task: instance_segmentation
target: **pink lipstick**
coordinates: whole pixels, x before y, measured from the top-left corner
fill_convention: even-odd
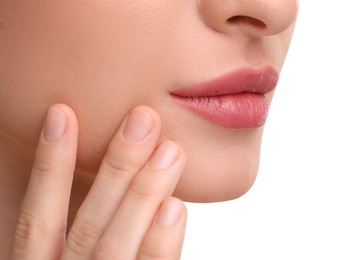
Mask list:
[[[181,105],[202,117],[216,124],[229,128],[255,128],[264,125],[267,118],[269,107],[266,99],[265,94],[274,90],[277,84],[279,76],[277,71],[272,67],[268,66],[258,70],[247,68],[238,69],[215,79],[188,87],[184,87],[174,91],[171,94],[174,100]]]

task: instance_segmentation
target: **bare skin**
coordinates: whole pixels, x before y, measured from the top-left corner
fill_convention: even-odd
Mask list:
[[[159,117],[152,109],[145,107],[135,108],[123,122],[110,144],[91,189],[81,206],[66,238],[69,199],[75,166],[78,127],[76,118],[71,109],[63,105],[54,105],[49,111],[38,145],[29,184],[20,211],[20,215],[16,229],[13,249],[11,253],[11,259],[176,259],[180,257],[186,222],[186,209],[181,201],[171,197],[186,161],[185,155],[179,145],[170,141],[165,141],[157,145],[161,126]]]
[[[297,12],[297,0],[240,1],[234,0],[130,0],[72,1],[0,0],[0,206],[2,213],[0,224],[0,259],[27,259],[107,259],[178,259],[181,253],[186,220],[186,209],[181,201],[209,202],[235,199],[246,193],[254,182],[258,170],[260,147],[263,127],[240,129],[225,128],[188,111],[172,100],[171,93],[179,88],[187,88],[242,68],[258,69],[268,66],[280,73],[290,44]],[[132,111],[139,111],[135,127],[125,127],[128,115],[132,115]],[[273,96],[272,90],[264,96],[269,107]],[[144,124],[148,135],[143,139]],[[46,119],[47,111],[55,115]],[[160,148],[164,150],[161,157]]]

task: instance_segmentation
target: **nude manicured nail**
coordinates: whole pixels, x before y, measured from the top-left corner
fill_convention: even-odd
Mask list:
[[[47,115],[44,126],[43,135],[44,139],[48,142],[52,142],[56,141],[62,137],[65,131],[66,127],[67,117],[64,113],[59,110],[54,108],[50,108]]]
[[[150,167],[156,169],[166,169],[172,165],[178,156],[179,154],[179,149],[177,145],[171,142],[162,142],[164,143],[160,144],[156,151],[155,151],[153,156],[150,161],[149,164]]]
[[[154,124],[154,120],[153,118],[149,113],[142,110],[136,109],[131,112],[124,127],[123,134],[125,139],[130,142],[138,142],[143,140],[148,136],[152,129]]]
[[[181,202],[174,198],[167,198],[163,203],[159,211],[157,216],[156,223],[161,226],[170,226],[175,225],[178,221],[180,217],[181,213]]]

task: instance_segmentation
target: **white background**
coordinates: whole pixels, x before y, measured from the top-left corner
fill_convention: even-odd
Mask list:
[[[249,260],[253,259],[274,260],[305,260],[310,259],[343,260],[343,83],[343,11],[342,2],[337,0],[300,0],[300,10],[296,29],[291,47],[281,77],[267,124],[263,141],[261,165],[259,175],[255,184],[251,191],[238,200],[223,203],[207,204],[195,204],[187,203],[189,214],[187,230],[182,260]]]

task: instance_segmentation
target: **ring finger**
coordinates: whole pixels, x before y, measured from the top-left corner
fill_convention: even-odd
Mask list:
[[[159,207],[164,199],[172,194],[175,188],[185,164],[186,159],[185,154],[180,146],[175,143],[168,141],[164,141],[156,150],[150,160],[137,175],[130,186],[117,211],[105,233],[102,237],[95,251],[95,259],[136,259],[137,253],[146,234]]]

